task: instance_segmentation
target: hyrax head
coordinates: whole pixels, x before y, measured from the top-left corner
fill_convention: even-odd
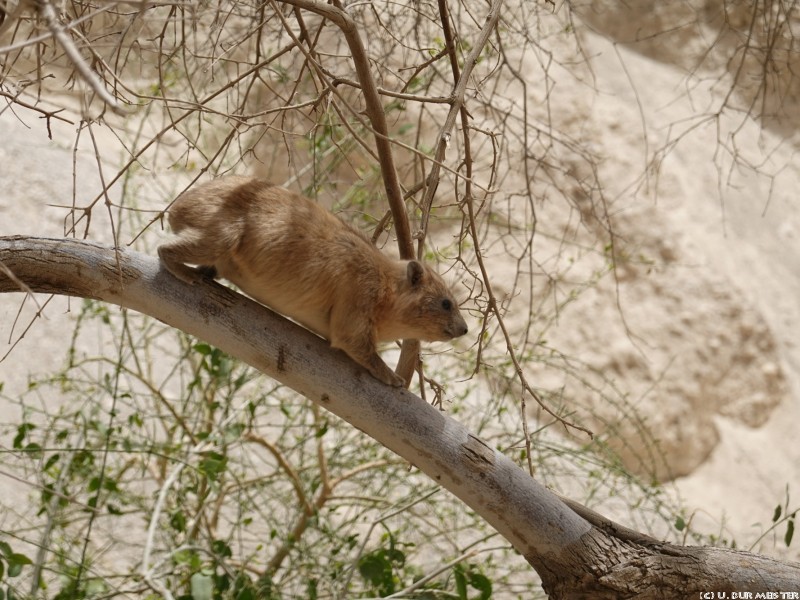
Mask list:
[[[397,299],[397,307],[402,323],[409,331],[406,336],[423,341],[446,341],[466,334],[468,329],[452,293],[441,277],[430,267],[416,260],[412,260],[407,263],[406,278]]]

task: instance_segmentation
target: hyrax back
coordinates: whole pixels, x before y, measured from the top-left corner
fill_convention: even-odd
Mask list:
[[[244,177],[224,177],[196,187],[178,197],[169,211],[169,223],[177,237],[159,247],[159,256],[171,273],[191,283],[202,273],[228,279],[253,298],[324,337],[386,384],[398,386],[405,384],[377,355],[378,342],[409,338],[427,341],[444,341],[466,334],[467,326],[449,289],[437,273],[421,262],[395,260],[381,253],[365,236],[311,200],[261,180]],[[198,270],[189,268],[187,264],[198,265]]]

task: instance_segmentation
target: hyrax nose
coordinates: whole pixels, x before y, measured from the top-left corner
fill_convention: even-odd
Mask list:
[[[459,319],[453,328],[454,337],[459,337],[464,335],[468,332],[468,328],[466,324],[463,319]]]

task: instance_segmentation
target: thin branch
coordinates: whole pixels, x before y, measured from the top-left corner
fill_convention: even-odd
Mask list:
[[[0,96],[3,97],[8,98],[12,103],[24,108],[38,112],[47,120],[48,134],[48,138],[52,140],[52,134],[50,128],[50,119],[55,119],[70,124],[74,125],[74,121],[73,121],[57,114],[66,110],[62,108],[51,111],[49,111],[20,99],[20,97],[22,90],[17,94],[13,94],[0,90]]]
[[[82,57],[71,38],[67,35],[64,27],[61,23],[52,4],[49,0],[35,0],[39,14],[45,22],[53,36],[60,44],[69,59],[81,77],[100,98],[106,104],[115,112],[119,114],[125,114],[124,110],[117,101],[105,88],[103,83]]]
[[[415,258],[408,219],[394,162],[384,110],[369,64],[369,60],[355,22],[343,9],[313,0],[279,0],[280,2],[313,12],[331,21],[342,31],[350,51],[361,87],[365,104],[365,112],[377,134],[375,140],[388,202],[393,214],[398,246],[401,258],[406,259]]]
[[[299,475],[294,469],[281,451],[273,444],[261,436],[256,435],[252,432],[248,432],[243,435],[243,440],[255,443],[270,452],[289,479],[295,491],[299,503],[303,508],[304,513],[308,515],[313,514],[314,509],[306,495]]]
[[[355,23],[349,15],[341,8],[311,0],[279,0],[284,3],[313,12],[330,20],[342,31],[348,45],[362,91],[365,104],[365,111],[375,133],[375,143],[388,203],[392,213],[400,258],[407,260],[415,258],[409,222],[395,165],[384,110],[369,64],[369,59]],[[396,371],[409,385],[418,363],[420,347],[419,340],[403,340],[402,348]]]
[[[437,136],[436,150],[430,171],[426,179],[427,187],[420,203],[422,207],[423,221],[421,225],[421,236],[418,241],[418,245],[421,249],[426,235],[430,209],[439,180],[440,165],[444,162],[446,152],[449,146],[452,135],[452,130],[463,106],[465,93],[473,70],[484,47],[495,28],[500,16],[500,8],[503,0],[494,0],[485,18],[484,25],[472,43],[472,48],[465,60],[463,72],[458,77],[452,95],[453,100],[446,118]],[[443,27],[449,29],[449,25],[443,23]],[[455,58],[451,57],[451,64]],[[458,69],[456,61],[456,73]]]

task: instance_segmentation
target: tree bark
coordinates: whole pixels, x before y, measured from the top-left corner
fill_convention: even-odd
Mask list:
[[[571,501],[557,497],[499,452],[468,432],[464,427],[406,390],[384,386],[340,352],[332,350],[325,341],[253,301],[215,282],[186,285],[161,268],[157,259],[135,252],[72,239],[17,237],[0,238],[0,292],[30,291],[93,298],[145,313],[208,342],[288,386],[357,427],[410,462],[463,501],[500,532],[537,571],[550,598],[702,598],[703,592],[800,592],[800,565],[729,549],[675,546],[626,529]]]

